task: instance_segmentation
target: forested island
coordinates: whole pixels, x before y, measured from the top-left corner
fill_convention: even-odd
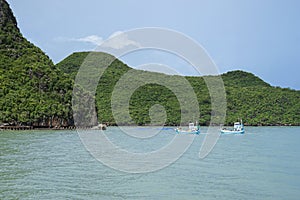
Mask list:
[[[72,97],[74,82],[78,70],[90,52],[78,52],[72,54],[56,65],[52,61],[42,50],[31,43],[22,35],[18,27],[17,22],[6,0],[0,0],[0,125],[41,127],[48,128],[74,126],[72,103]],[[226,124],[230,125],[238,119],[242,118],[245,125],[300,125],[300,91],[272,86],[251,73],[242,71],[233,71],[221,75],[224,82],[227,102]],[[150,123],[149,109],[156,104],[162,105],[166,109],[167,119],[164,125],[179,125],[181,116],[179,103],[174,94],[166,87],[155,84],[146,84],[134,92],[130,100],[130,114],[135,124],[146,125]],[[117,59],[111,63],[102,76],[97,88],[95,97],[91,98],[95,100],[98,122],[116,125],[111,109],[111,98],[114,87],[120,78],[127,72],[132,69],[121,61]],[[198,100],[200,112],[199,119],[193,119],[199,121],[201,125],[208,125],[211,117],[211,101],[208,90],[203,77],[185,77],[193,88]],[[179,77],[145,71],[137,71],[142,75],[156,76],[168,80],[173,80]],[[123,125],[131,125],[129,121],[124,120]]]

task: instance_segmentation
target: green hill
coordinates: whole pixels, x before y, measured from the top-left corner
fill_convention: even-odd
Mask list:
[[[67,125],[71,123],[72,115],[70,108],[70,103],[72,87],[72,82],[69,76],[60,71],[52,62],[49,58],[42,50],[35,46],[24,38],[18,29],[16,20],[6,1],[0,0],[0,122],[7,122],[11,124],[18,125],[50,126],[61,125]]]
[[[226,89],[227,101],[227,111],[226,124],[231,124],[238,119],[242,118],[247,125],[300,125],[300,91],[273,87],[256,76],[250,73],[241,71],[233,71],[221,75]],[[179,124],[180,120],[180,105],[175,95],[168,88],[155,84],[147,84],[137,89],[130,98],[130,114],[135,123],[142,125],[150,123],[149,111],[153,105],[160,104],[166,108],[166,112],[168,116],[166,124],[171,125]],[[119,60],[115,60],[105,71],[99,82],[96,94],[96,100],[98,119],[102,122],[115,123],[111,108],[111,101],[112,93],[116,84],[123,75],[132,69]],[[210,120],[211,112],[210,97],[205,83],[203,77],[185,77],[190,83],[194,90],[198,100],[200,111],[200,116],[199,120],[202,125],[207,125]],[[63,71],[70,74],[74,78],[79,68],[89,52],[83,52],[81,53],[74,53],[56,65]],[[161,74],[150,72],[135,70],[139,77],[154,76],[175,84],[180,77]],[[130,124],[131,122],[124,115],[123,124]],[[137,78],[131,81],[140,81]],[[179,88],[184,86],[178,85]]]
[[[49,127],[60,126],[73,126],[73,116],[83,118],[92,113],[73,113],[71,104],[73,91],[74,80],[81,65],[90,52],[74,53],[56,65],[55,65],[43,51],[24,38],[17,26],[17,22],[9,6],[5,0],[0,0],[0,124],[7,123],[14,125],[25,125]],[[96,59],[90,63],[97,63],[97,55],[103,58],[97,67],[93,68],[87,73],[91,74],[88,79],[84,79],[85,87],[75,85],[77,95],[73,102],[80,98],[84,99],[87,105],[91,105],[96,101],[96,111],[100,122],[115,124],[115,119],[112,113],[112,94],[115,94],[116,107],[124,105],[123,92],[127,90],[133,92],[129,100],[129,114],[133,121],[127,116],[124,108],[117,110],[119,118],[119,124],[129,125],[135,123],[141,125],[148,124],[152,121],[149,112],[160,118],[167,116],[165,124],[170,125],[179,125],[183,113],[187,113],[191,109],[199,107],[200,116],[195,112],[190,113],[189,118],[183,119],[182,121],[197,120],[203,125],[208,125],[212,113],[210,96],[203,77],[187,77],[173,76],[139,70],[134,70],[119,60],[114,60],[104,72],[98,84],[95,96],[89,91],[99,74],[98,69],[113,56],[103,53],[93,53]],[[227,111],[226,124],[231,124],[241,117],[247,125],[300,125],[300,91],[273,87],[251,73],[240,71],[232,71],[222,75],[227,94]],[[181,105],[173,91],[169,88],[158,84],[145,84],[135,90],[128,84],[118,84],[128,73],[135,74],[127,80],[131,83],[142,83],[148,78],[163,80],[165,84],[174,86],[175,90],[187,92],[182,97],[188,100],[183,103],[185,107]],[[185,88],[186,79],[192,87],[193,94],[188,93],[191,88]],[[119,94],[114,93],[116,84],[120,87]],[[92,119],[89,124],[96,125],[96,119]],[[193,101],[188,101],[193,95],[197,95]],[[165,108],[164,112],[157,104],[161,105]],[[75,111],[80,108],[74,107]],[[220,107],[225,105],[217,105]]]
[[[226,86],[235,87],[235,86],[242,87],[252,87],[254,86],[267,87],[271,85],[267,83],[263,81],[263,80],[251,73],[246,72],[238,70],[236,71],[231,71],[224,74],[222,76],[223,81]]]

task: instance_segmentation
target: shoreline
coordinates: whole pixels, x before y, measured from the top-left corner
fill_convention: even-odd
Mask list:
[[[42,127],[24,126],[0,126],[0,131],[18,131],[37,130],[61,130],[102,130],[100,129],[94,129],[91,127],[78,127],[78,128],[74,126],[62,127],[52,127],[54,128],[46,127]],[[284,125],[243,125],[246,127],[299,127],[300,125],[292,125],[290,124],[286,125],[282,124]],[[160,127],[162,126],[156,125],[141,125],[137,126],[133,125],[123,125],[119,127]],[[177,125],[166,125],[162,127],[178,127]],[[108,126],[110,127],[118,127],[120,126],[114,125]],[[223,127],[231,127],[231,125],[223,125]],[[206,126],[199,126],[202,127],[210,127],[205,125]],[[212,126],[215,127],[221,127],[219,126]]]

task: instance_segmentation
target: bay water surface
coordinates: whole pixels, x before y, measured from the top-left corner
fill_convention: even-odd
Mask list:
[[[109,168],[91,156],[82,143],[76,131],[0,131],[0,199],[208,199],[300,199],[300,127],[246,127],[246,133],[242,135],[222,135],[212,151],[205,159],[199,159],[199,150],[206,134],[198,135],[187,151],[175,162],[169,166],[160,170],[149,173],[134,174],[123,172]],[[129,151],[143,152],[154,151],[164,146],[174,137],[175,133],[172,129],[167,129],[150,139],[139,139],[130,137],[121,132],[117,127],[109,127],[105,133],[113,143]],[[205,133],[206,126],[200,130]]]

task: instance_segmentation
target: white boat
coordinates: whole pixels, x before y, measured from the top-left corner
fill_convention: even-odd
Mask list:
[[[222,128],[221,131],[222,134],[244,134],[245,130],[244,131],[244,126],[242,122],[242,119],[241,122],[236,122],[234,123],[234,127],[229,129],[227,128]]]
[[[107,129],[107,125],[101,123],[99,124],[98,125],[91,128],[93,130],[106,130]]]
[[[194,123],[189,123],[189,125],[188,129],[184,129],[181,127],[175,129],[176,133],[189,134],[200,134],[200,128],[198,124],[196,122],[196,126],[195,127]]]

